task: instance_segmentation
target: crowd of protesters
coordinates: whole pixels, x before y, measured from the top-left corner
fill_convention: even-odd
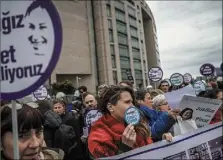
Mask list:
[[[81,159],[85,160],[113,156],[129,151],[136,148],[152,144],[162,140],[166,140],[171,142],[173,137],[178,133],[174,133],[173,126],[178,124],[176,122],[181,112],[179,109],[171,109],[164,94],[188,85],[187,83],[177,88],[171,87],[170,83],[164,80],[160,82],[158,89],[153,89],[151,85],[144,89],[138,90],[133,89],[133,85],[128,81],[119,82],[119,85],[109,86],[104,84],[99,86],[97,96],[90,93],[86,86],[79,87],[75,94],[75,99],[72,104],[72,108],[68,109],[65,98],[66,94],[58,93],[51,104],[48,100],[24,103],[17,101],[16,105],[18,117],[17,116],[18,130],[18,144],[20,159],[30,159],[34,160],[45,159],[59,159],[70,160]],[[13,147],[12,120],[11,102],[2,100],[1,105],[1,160],[8,160],[13,159]],[[198,96],[214,99],[223,99],[222,90],[222,81],[220,82],[211,82],[206,85],[210,86],[207,90],[200,92]],[[140,111],[140,120],[137,125],[127,124],[124,119],[124,114],[127,108],[134,106]],[[97,109],[104,115],[89,127],[84,123],[85,113],[92,109]],[[220,107],[210,124],[216,123],[222,121],[222,107]],[[85,135],[83,128],[88,127],[88,135]]]

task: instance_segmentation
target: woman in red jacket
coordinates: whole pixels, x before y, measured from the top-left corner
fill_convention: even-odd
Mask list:
[[[131,125],[126,125],[124,118],[124,114],[127,108],[135,105],[135,99],[134,92],[131,88],[127,87],[119,86],[111,86],[103,92],[99,106],[104,114],[104,116],[99,119],[92,127],[88,140],[88,148],[91,155],[95,158],[99,158],[113,156],[130,150],[135,148],[144,146],[152,143],[150,136],[150,132],[147,126],[147,122],[142,118],[138,124],[134,126],[130,124]]]

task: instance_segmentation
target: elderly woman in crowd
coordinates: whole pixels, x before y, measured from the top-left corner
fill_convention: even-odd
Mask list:
[[[152,108],[153,104],[153,102],[150,96],[150,93],[148,93],[145,91],[140,91],[136,92],[136,98],[139,105],[140,109],[144,114],[148,120],[149,123],[147,124],[151,127],[152,137],[153,141],[159,141],[163,139],[163,138],[168,140],[171,141],[172,139],[172,137],[168,132],[175,122],[176,116],[177,115],[179,114],[179,110],[172,110],[165,112],[161,111],[157,111]]]
[[[172,127],[169,131],[172,135],[176,136],[182,134],[184,134],[192,130],[198,129],[197,128],[197,126],[195,122],[192,118],[193,110],[189,108],[185,108],[185,109],[181,111],[181,113],[176,116],[176,122],[178,122],[174,124],[173,129]],[[165,96],[161,94],[153,98],[153,108],[159,111],[163,112],[167,112],[171,111],[171,109],[167,101]],[[180,130],[179,125],[180,122],[182,127],[183,126],[184,127],[184,131]]]
[[[171,110],[171,109],[167,101],[165,96],[162,94],[160,94],[156,96],[153,98],[153,105],[152,105],[154,109],[158,110],[159,111],[163,111],[161,112],[167,111],[167,112]]]
[[[95,158],[107,157],[116,155],[121,153],[126,152],[135,148],[144,146],[152,143],[150,136],[150,130],[148,129],[146,121],[142,118],[144,118],[142,115],[139,124],[134,126],[130,124],[131,125],[126,125],[124,118],[125,111],[130,107],[135,105],[135,100],[134,91],[130,87],[118,86],[111,86],[106,90],[104,91],[101,97],[101,101],[99,106],[101,110],[105,115],[99,119],[92,127],[88,140],[88,147],[91,155]]]
[[[56,150],[46,149],[44,147],[44,139],[43,132],[44,118],[40,112],[36,109],[31,107],[31,106],[23,104],[18,104],[16,105],[17,109],[17,111],[18,117],[17,115],[18,131],[18,145],[20,160],[31,159],[40,160],[38,159],[46,160],[50,160],[63,159],[63,152],[59,150],[59,152],[54,151]],[[17,146],[13,146],[12,119],[12,115],[11,104],[7,104],[3,106],[2,106],[0,110],[1,118],[1,160],[9,160],[14,159],[14,155],[13,148]]]

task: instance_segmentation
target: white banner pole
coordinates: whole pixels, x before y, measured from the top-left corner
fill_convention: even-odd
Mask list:
[[[12,127],[13,133],[13,147],[14,159],[20,159],[19,157],[19,153],[18,138],[18,127],[17,118],[17,114],[16,101],[14,100],[12,100],[12,123],[13,121],[12,125],[13,129]]]

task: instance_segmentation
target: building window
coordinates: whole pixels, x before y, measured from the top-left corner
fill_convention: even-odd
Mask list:
[[[117,85],[118,81],[117,76],[117,72],[115,71],[113,71],[113,84],[116,85]]]
[[[143,69],[141,67],[141,61],[137,59],[134,59],[134,69],[139,70]]]
[[[137,27],[137,22],[135,18],[131,17],[129,17],[129,21],[130,25],[135,26],[133,27]]]
[[[132,52],[133,58],[137,59],[141,59],[140,56],[140,50],[138,49],[132,49]]]
[[[109,38],[110,42],[113,42],[113,31],[109,30]]]
[[[135,9],[129,6],[128,7],[128,12],[130,15],[135,17],[136,15]]]
[[[114,28],[112,26],[112,20],[110,19],[108,19],[108,28],[110,29]]]
[[[107,12],[107,16],[110,17],[111,17],[111,9],[109,5],[107,5],[106,8]]]
[[[137,38],[133,38],[132,36],[132,47],[137,48],[139,48],[139,43]]]
[[[144,45],[141,41],[141,46],[143,52],[144,50]]]
[[[115,11],[116,17],[116,19],[121,21],[125,22],[125,13],[121,11],[117,10]]]
[[[137,9],[139,9],[139,5],[137,5]]]
[[[138,32],[136,28],[132,27],[130,27],[131,36],[138,37]]]
[[[118,43],[121,44],[127,45],[128,44],[127,35],[119,33],[118,34]]]
[[[126,69],[122,69],[121,72],[122,80],[128,80],[128,75],[127,77]]]
[[[134,6],[135,5],[133,1],[131,0],[127,0],[128,2]]]
[[[128,46],[119,45],[119,55],[122,56],[129,57],[129,55]]]
[[[115,55],[111,55],[112,64],[112,68],[116,68],[116,60]]]
[[[115,55],[114,45],[110,45],[110,53],[111,55]]]
[[[146,72],[146,61],[144,59],[143,63],[144,69]]]
[[[135,70],[135,79],[140,80],[142,80],[143,79],[142,75],[142,71],[140,70]]]
[[[141,78],[140,80],[136,80],[136,85],[138,88],[142,88],[143,86],[142,87],[143,83],[143,80]]]
[[[130,59],[126,57],[120,57],[120,65],[122,69],[130,69]]]
[[[114,1],[114,6],[119,9],[124,10],[124,3],[120,1]]]
[[[126,33],[127,31],[126,24],[118,21],[116,21],[117,29],[118,32]]]

